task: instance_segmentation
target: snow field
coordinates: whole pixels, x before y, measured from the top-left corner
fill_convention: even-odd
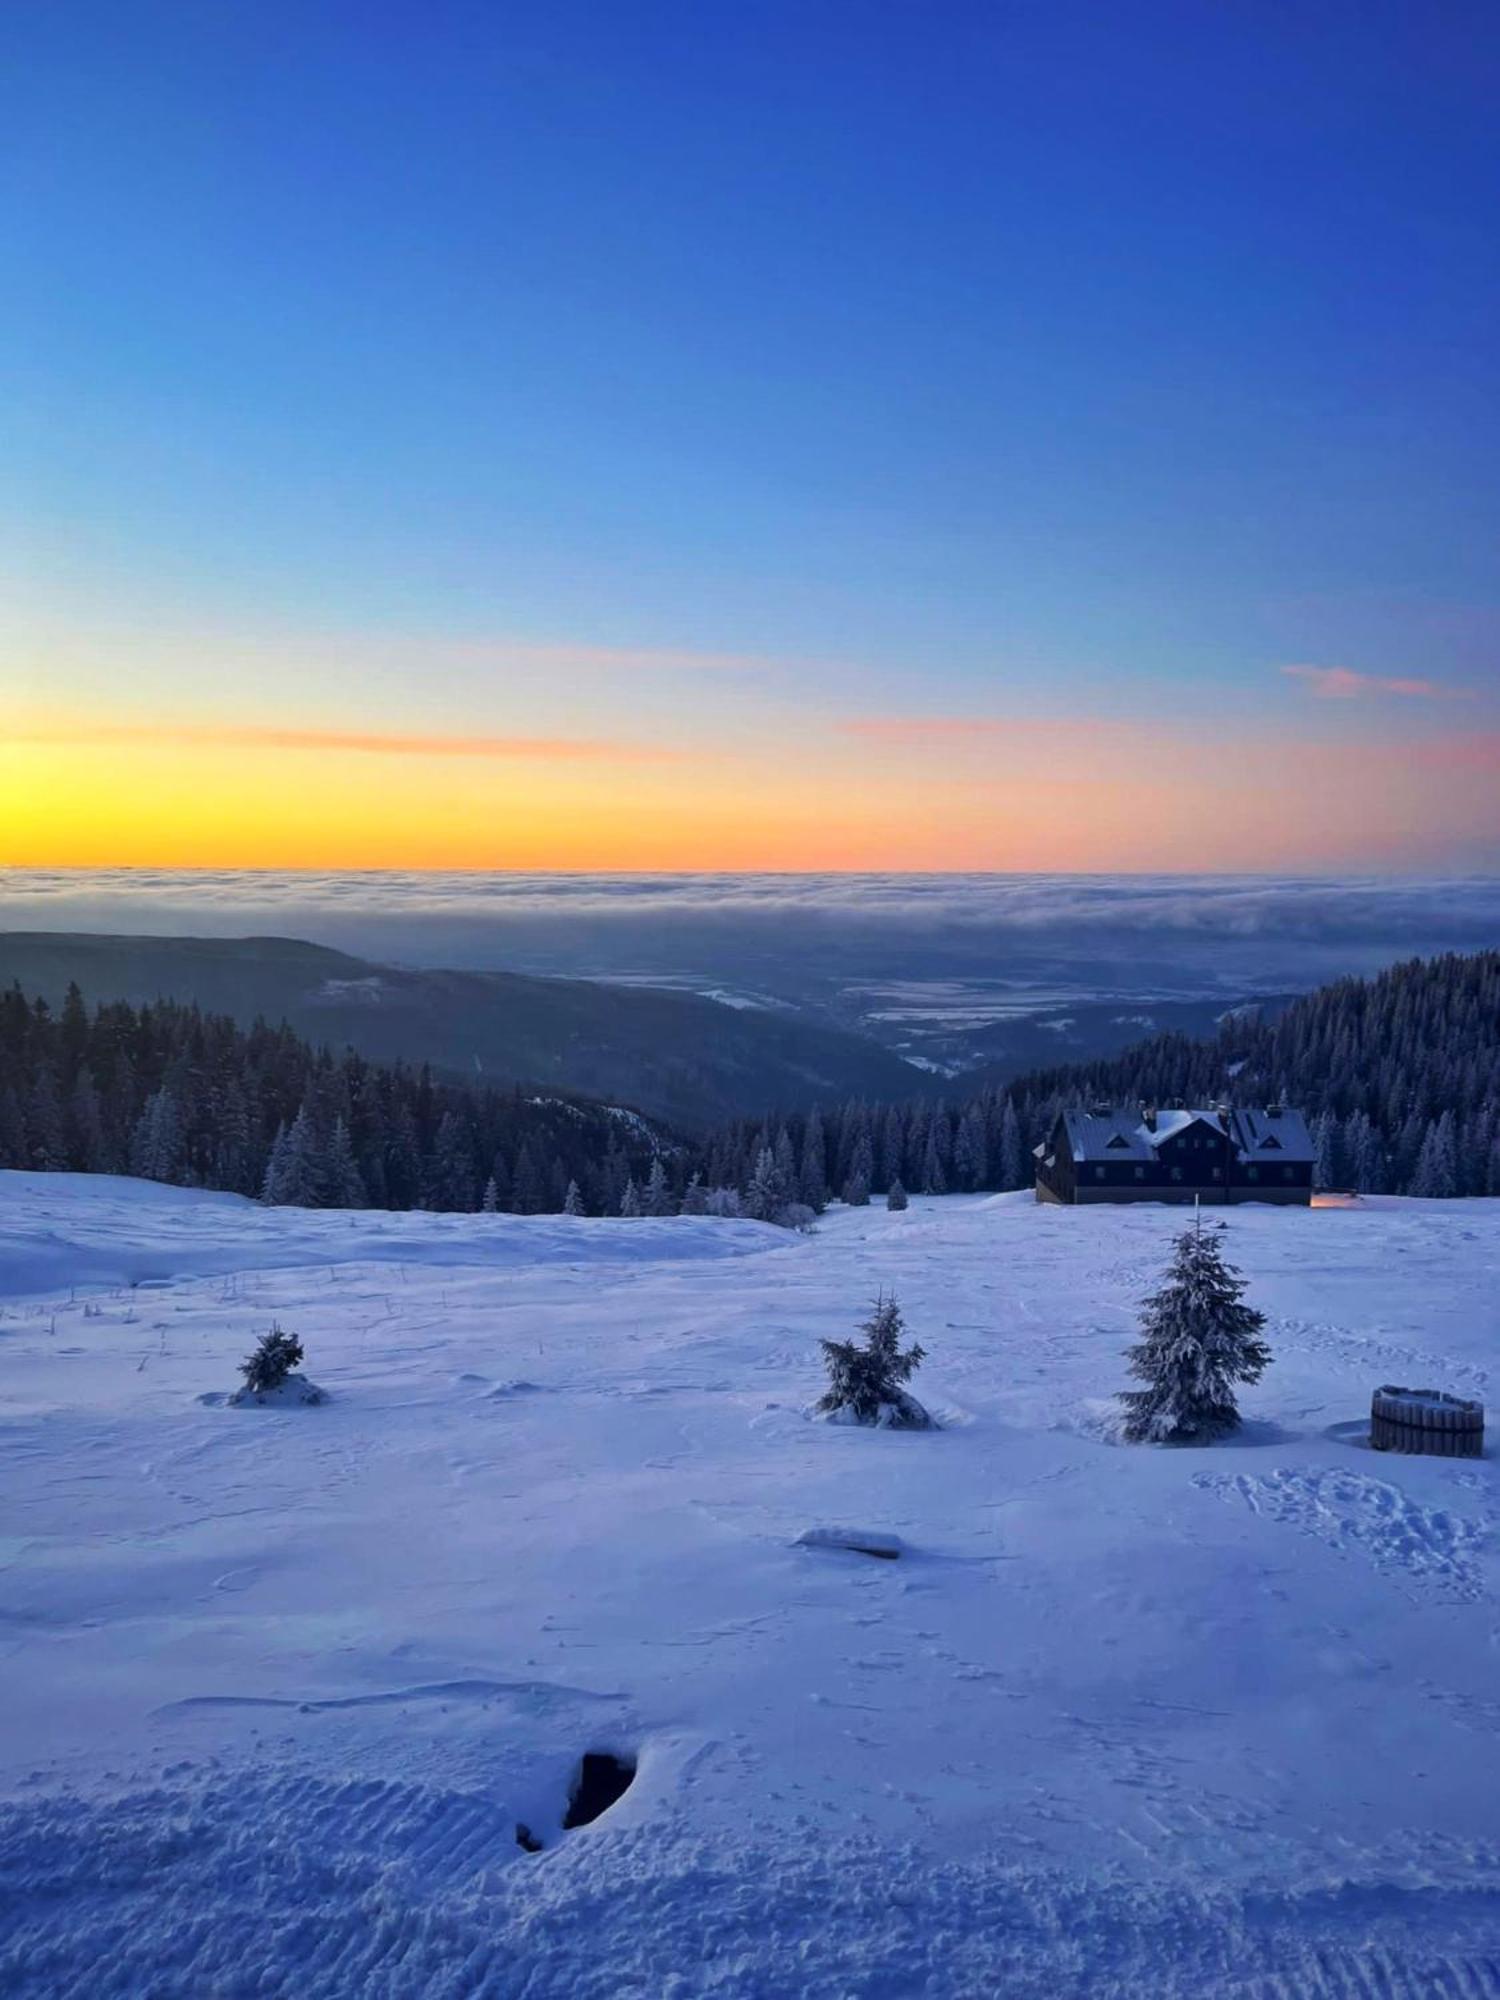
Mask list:
[[[1117,1446],[1108,1416],[1138,1300],[1156,1281],[1181,1212],[1040,1209],[1018,1196],[833,1212],[810,1240],[742,1222],[310,1214],[127,1182],[0,1174],[0,1990],[21,1995],[830,1995],[1149,1994],[1467,1996],[1500,1992],[1496,1462],[1382,1458],[1352,1441],[1376,1383],[1395,1378],[1485,1397],[1494,1361],[1500,1204],[1387,1202],[1346,1210],[1236,1210],[1229,1237],[1276,1356],[1236,1443],[1186,1451]],[[810,1422],[822,1336],[848,1336],[884,1285],[931,1356],[912,1385],[944,1430],[878,1434]],[[324,1407],[227,1409],[238,1361],[274,1320],[302,1337]],[[572,1771],[587,1748],[638,1755],[636,1783],[594,1827],[560,1833]],[[901,1539],[898,1561],[797,1542],[809,1528],[852,1526]],[[546,1843],[522,1854],[517,1821]]]

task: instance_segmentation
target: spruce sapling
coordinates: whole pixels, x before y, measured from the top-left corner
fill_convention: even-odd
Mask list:
[[[902,1351],[900,1344],[904,1323],[896,1298],[879,1295],[870,1319],[861,1325],[866,1341],[822,1341],[830,1385],[816,1409],[844,1422],[891,1428],[933,1428],[931,1415],[903,1388],[926,1355],[918,1343]]]
[[[1140,1322],[1143,1339],[1127,1352],[1131,1373],[1146,1386],[1120,1395],[1126,1411],[1122,1433],[1128,1442],[1204,1442],[1235,1430],[1240,1422],[1232,1385],[1259,1381],[1272,1356],[1260,1337],[1266,1316],[1241,1302],[1247,1281],[1225,1260],[1220,1242],[1225,1225],[1204,1233],[1200,1221],[1178,1238],[1165,1284],[1142,1304]]]
[[[298,1338],[274,1325],[271,1331],[262,1338],[254,1351],[241,1365],[247,1391],[257,1395],[279,1388],[294,1369],[300,1365],[304,1357],[303,1346]]]

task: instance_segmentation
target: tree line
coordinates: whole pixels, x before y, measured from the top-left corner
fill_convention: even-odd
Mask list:
[[[1110,1058],[1057,1066],[949,1099],[882,1106],[851,1102],[803,1117],[731,1126],[708,1142],[693,1162],[708,1186],[735,1189],[750,1213],[763,1213],[769,1197],[820,1207],[832,1194],[857,1205],[882,1192],[1002,1191],[1032,1185],[1031,1147],[1050,1133],[1060,1110],[1083,1103],[1292,1104],[1307,1112],[1318,1147],[1317,1182],[1322,1186],[1427,1196],[1500,1195],[1500,951],[1408,961],[1369,979],[1347,978],[1296,1000],[1275,1022],[1238,1014],[1208,1040],[1167,1033]]]
[[[0,1167],[121,1174],[247,1194],[277,1204],[405,1209],[618,1212],[632,1188],[648,1189],[660,1136],[639,1114],[582,1101],[436,1081],[428,1071],[315,1049],[285,1026],[241,1029],[231,1020],[174,1001],[89,1007],[75,984],[57,1012],[14,987],[0,995]]]
[[[1320,1185],[1432,1196],[1500,1194],[1500,951],[1404,963],[1370,979],[1347,979],[1299,999],[1275,1022],[1238,1015],[1207,1041],[1166,1034],[1109,1059],[1056,1067],[947,1099],[884,1105],[857,1102],[730,1126],[701,1142],[676,1142],[634,1112],[571,1099],[437,1081],[427,1072],[314,1049],[285,1026],[248,1029],[176,1002],[88,1007],[75,985],[57,1014],[14,989],[0,997],[0,1166],[122,1173],[255,1195],[274,1204],[641,1215],[708,1212],[803,1225],[836,1198],[859,1206],[875,1195],[1019,1189],[1033,1182],[1032,1146],[1050,1131],[1059,1109],[1082,1102],[1294,1103],[1312,1117]]]

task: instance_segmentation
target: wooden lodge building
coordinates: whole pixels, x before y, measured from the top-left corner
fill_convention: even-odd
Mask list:
[[[1141,1201],[1224,1204],[1251,1202],[1308,1205],[1311,1201],[1316,1150],[1301,1112],[1275,1104],[1265,1109],[1095,1106],[1061,1112],[1049,1138],[1035,1149],[1037,1200],[1071,1204]]]

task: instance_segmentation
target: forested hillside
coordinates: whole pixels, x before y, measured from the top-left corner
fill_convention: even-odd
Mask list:
[[[0,999],[0,1165],[122,1172],[308,1205],[556,1210],[669,1213],[680,1206],[788,1220],[838,1197],[858,1203],[898,1185],[912,1192],[1021,1188],[1032,1181],[1030,1150],[1063,1105],[1089,1101],[1296,1103],[1310,1114],[1318,1140],[1320,1185],[1433,1196],[1500,1194],[1500,952],[1406,963],[1370,980],[1346,980],[1301,999],[1272,1023],[1239,1017],[1209,1041],[1166,1035],[1106,1061],[1058,1067],[944,1103],[847,1101],[824,1113],[742,1122],[697,1145],[669,1142],[637,1115],[580,1100],[435,1082],[428,1072],[317,1051],[286,1027],[246,1029],[190,1006],[111,1003],[90,1014],[75,986],[57,1014],[14,989]]]
[[[14,988],[0,996],[0,1167],[116,1173],[256,1195],[278,1204],[469,1210],[485,1205],[538,1213],[573,1206],[617,1212],[629,1187],[647,1181],[657,1148],[656,1131],[638,1115],[581,1100],[438,1083],[427,1072],[314,1049],[285,1026],[242,1029],[226,1018],[169,1001],[140,1007],[111,1002],[90,1012],[75,985],[57,1013]]]
[[[1030,1146],[1049,1131],[1060,1106],[1089,1102],[1291,1102],[1309,1112],[1319,1141],[1319,1185],[1434,1196],[1500,1194],[1500,952],[1409,961],[1369,980],[1347,979],[1299,999],[1271,1023],[1247,1016],[1231,1020],[1210,1040],[1164,1035],[1107,1060],[1055,1067],[939,1105],[920,1101],[886,1108],[849,1101],[825,1116],[730,1128],[703,1152],[704,1179],[748,1191],[770,1155],[777,1190],[791,1186],[808,1202],[821,1185],[858,1201],[899,1181],[910,1192],[1015,1188],[1031,1182]]]
[[[14,983],[58,1009],[75,982],[93,1002],[126,1001],[138,1007],[168,998],[229,1017],[247,1031],[260,1019],[285,1023],[314,1045],[353,1049],[375,1064],[429,1065],[438,1076],[631,1105],[682,1130],[707,1132],[729,1118],[806,1108],[821,1098],[900,1096],[929,1087],[918,1070],[865,1037],[776,1009],[732,1008],[690,993],[498,972],[396,968],[293,939],[133,937],[42,932],[0,932],[0,986]]]

